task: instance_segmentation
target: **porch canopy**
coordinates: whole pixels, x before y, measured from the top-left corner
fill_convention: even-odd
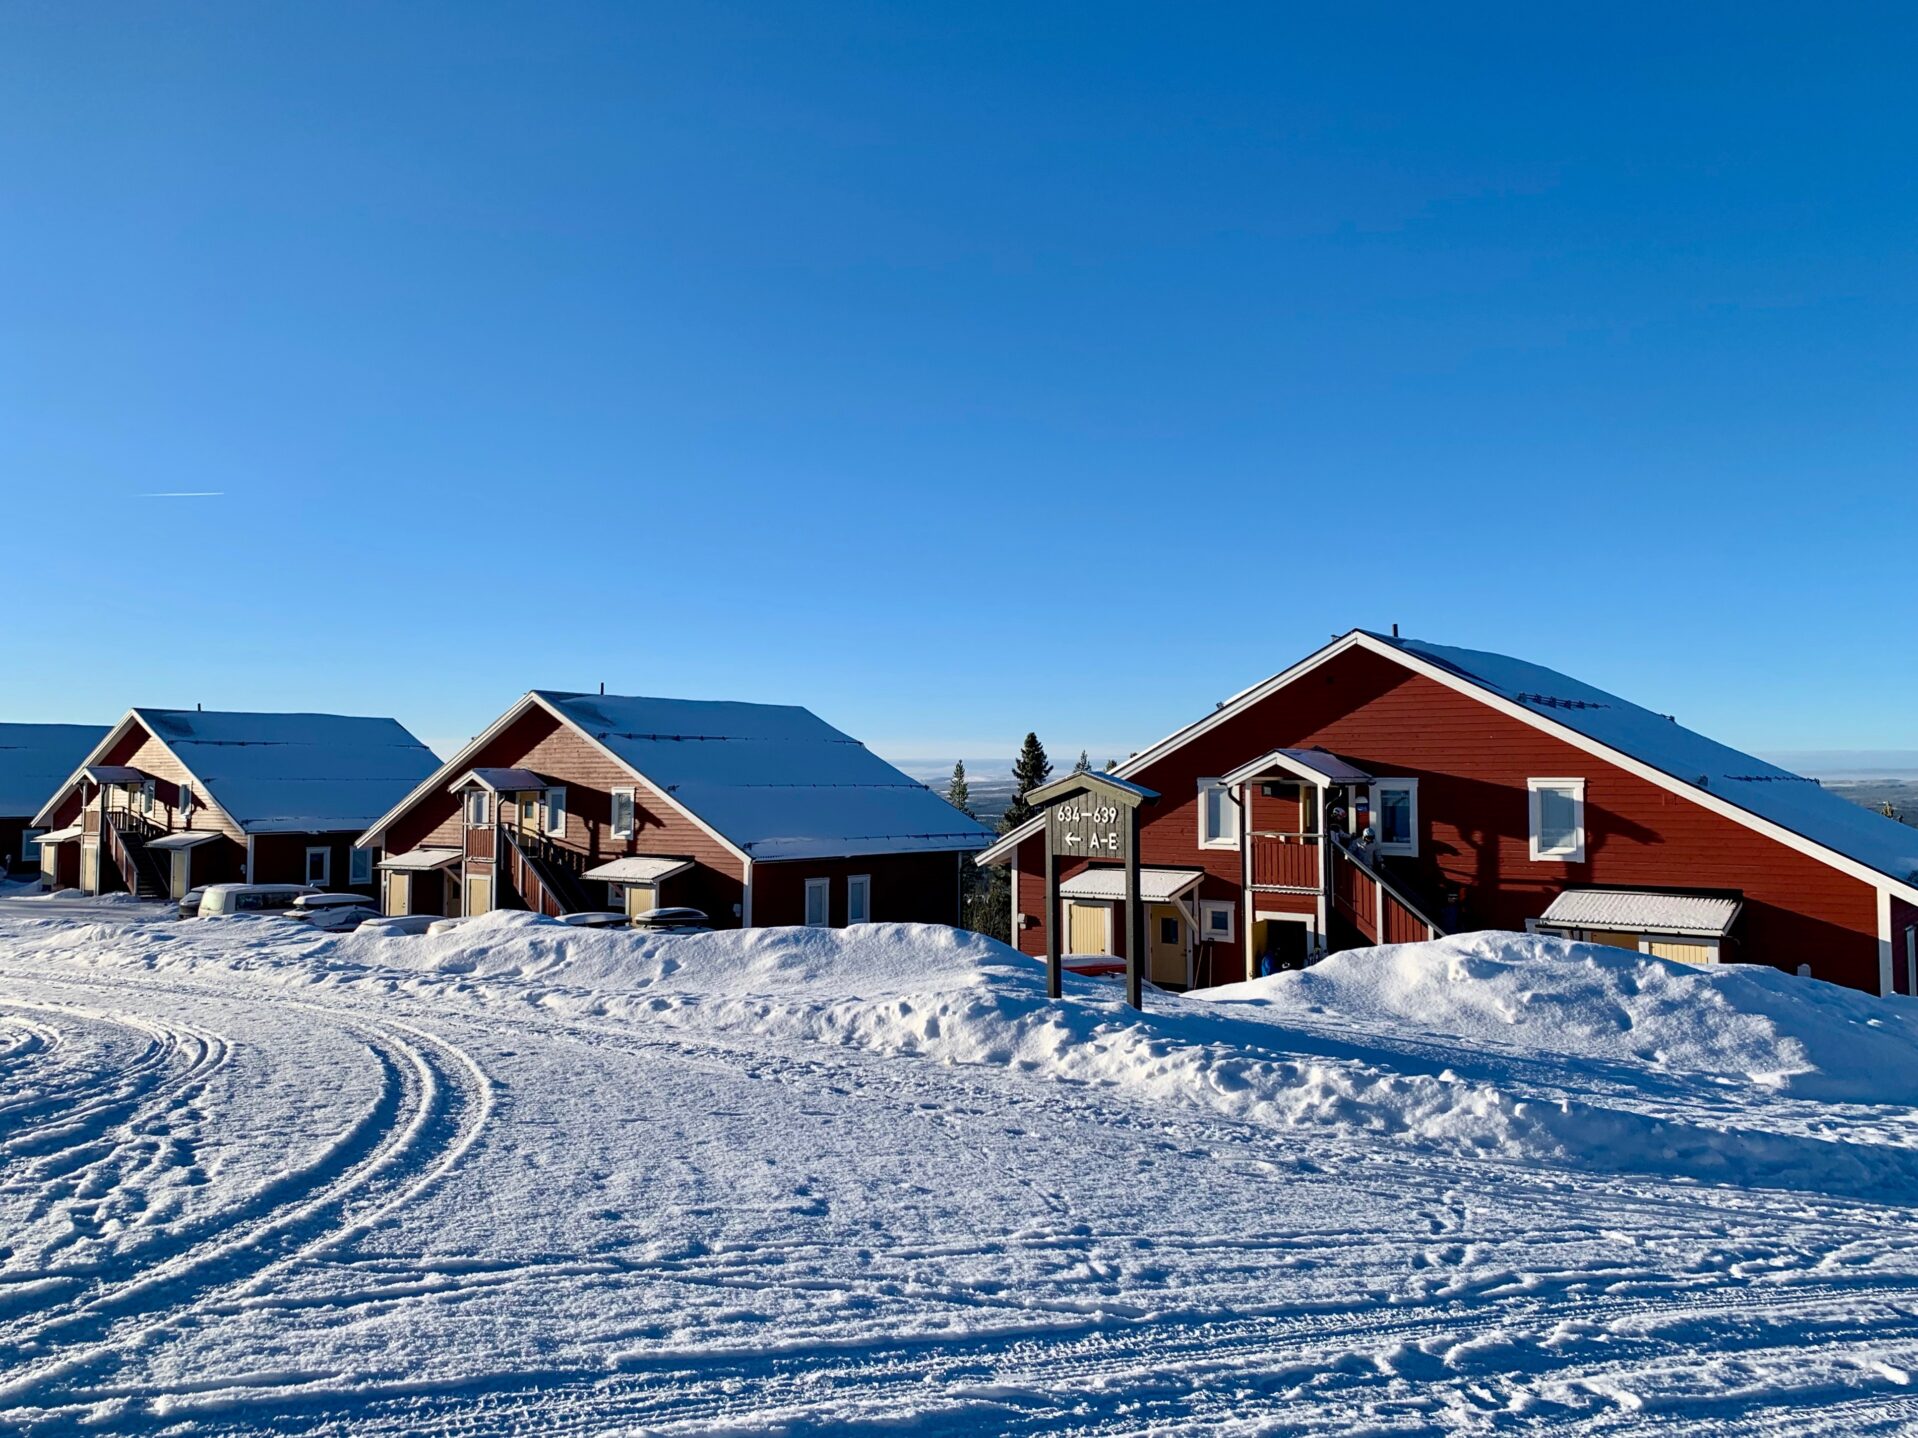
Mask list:
[[[448,787],[450,791],[458,791],[473,785],[501,794],[518,793],[541,790],[551,787],[549,780],[533,771],[519,768],[476,768],[469,771]]]
[[[59,830],[41,834],[33,841],[42,846],[81,839],[85,828],[81,825],[74,825]]]
[[[422,847],[384,859],[376,867],[383,870],[402,872],[422,872],[449,867],[462,859],[462,850],[455,848],[433,847]]]
[[[90,765],[84,767],[81,772],[88,779],[99,785],[128,784],[143,784],[155,776],[134,767],[115,765]]]
[[[1373,776],[1323,749],[1275,749],[1224,776],[1219,783],[1234,786],[1276,774],[1318,785],[1337,784],[1351,785],[1372,783]]]
[[[1125,898],[1125,871],[1121,866],[1087,868],[1059,884],[1060,896],[1069,899],[1103,901],[1119,901]],[[1195,869],[1141,868],[1139,872],[1141,902],[1146,903],[1172,903],[1196,887],[1204,877],[1204,871]]]
[[[1592,888],[1562,891],[1535,924],[1542,929],[1658,934],[1706,938],[1724,938],[1741,910],[1743,900],[1727,896]]]
[[[219,831],[191,831],[171,834],[147,841],[145,848],[152,850],[175,851],[186,850],[222,837]]]
[[[646,856],[627,856],[582,872],[581,878],[623,884],[656,884],[693,868],[693,861],[679,858]]]

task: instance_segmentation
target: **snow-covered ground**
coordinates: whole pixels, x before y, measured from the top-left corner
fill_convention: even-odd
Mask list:
[[[928,1432],[1468,1432],[1539,1426],[1646,1432],[1893,1432],[1918,1421],[1918,1008],[1745,969],[1695,970],[1613,951],[1505,935],[1347,954],[1308,972],[1125,1012],[1110,981],[1075,981],[1063,1006],[1046,1002],[1040,969],[992,942],[927,927],[649,938],[495,915],[440,939],[309,936],[276,919],[174,923],[139,905],[0,898],[0,1425],[32,1431],[358,1433],[811,1432],[908,1424]]]

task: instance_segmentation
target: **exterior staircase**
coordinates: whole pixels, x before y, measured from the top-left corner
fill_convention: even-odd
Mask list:
[[[147,847],[152,827],[138,816],[110,811],[106,816],[105,847],[128,893],[142,899],[166,900],[171,890],[170,863]]]
[[[589,898],[580,879],[566,861],[563,852],[551,843],[503,826],[502,869],[510,889],[527,910],[553,917],[601,908]]]

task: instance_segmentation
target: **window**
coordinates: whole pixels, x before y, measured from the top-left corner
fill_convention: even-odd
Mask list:
[[[1164,946],[1175,946],[1180,942],[1179,927],[1179,922],[1177,918],[1168,916],[1161,916],[1159,923],[1159,943]]]
[[[1371,820],[1379,854],[1416,856],[1418,852],[1418,780],[1393,778],[1376,780],[1373,789]]]
[[[1236,932],[1236,905],[1233,901],[1217,900],[1202,900],[1200,904],[1201,940],[1213,942],[1233,942]]]
[[[23,865],[38,865],[40,853],[39,837],[47,831],[43,829],[29,828],[23,832],[20,858]]]
[[[194,809],[194,796],[190,786],[183,784],[179,787],[178,798],[178,809],[180,816],[184,819],[191,816]]]
[[[848,896],[847,919],[848,925],[870,923],[870,876],[859,875],[848,877]]]
[[[349,881],[353,885],[371,884],[373,875],[372,852],[369,848],[355,847],[350,850]]]
[[[564,837],[566,824],[566,791],[562,786],[545,790],[543,828],[547,836]]]
[[[330,881],[330,867],[331,851],[329,847],[320,846],[306,848],[305,869],[305,882],[310,885],[325,887]]]
[[[489,796],[485,790],[476,788],[468,792],[466,799],[466,822],[468,826],[479,827],[488,824],[490,810]]]
[[[533,793],[521,794],[519,801],[519,825],[523,832],[531,833],[540,825],[542,803],[540,795]]]
[[[1198,844],[1206,848],[1236,848],[1239,841],[1238,806],[1230,789],[1215,779],[1200,779],[1199,784]]]
[[[611,797],[611,821],[612,833],[615,838],[632,838],[635,831],[635,791],[631,788],[613,789]]]
[[[826,878],[807,879],[805,886],[805,925],[809,927],[825,927],[830,925],[829,903],[830,880]]]
[[[156,793],[156,786],[155,781],[147,780],[140,787],[140,811],[146,815],[150,815],[154,812]]]
[[[1585,781],[1581,778],[1549,778],[1528,780],[1530,821],[1530,856],[1534,861],[1584,862],[1586,842],[1584,813],[1585,801]]]

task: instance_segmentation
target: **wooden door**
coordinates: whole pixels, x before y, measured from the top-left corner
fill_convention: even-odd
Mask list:
[[[1704,943],[1655,939],[1648,942],[1647,947],[1654,956],[1694,964],[1711,964],[1717,961],[1716,946]]]
[[[1156,985],[1183,987],[1188,984],[1186,925],[1178,909],[1171,905],[1152,905],[1148,911],[1148,961],[1147,978]]]
[[[1112,909],[1110,905],[1094,903],[1068,903],[1067,946],[1066,953],[1073,955],[1100,955],[1112,953],[1111,932]]]
[[[1611,931],[1590,931],[1586,937],[1589,942],[1637,952],[1640,947],[1640,936],[1634,933]]]
[[[490,912],[493,907],[493,879],[491,873],[468,873],[465,879],[463,914],[476,915]]]
[[[385,877],[386,895],[384,911],[388,916],[404,916],[410,913],[410,876],[404,872],[388,871]]]
[[[190,879],[191,850],[175,850],[171,856],[171,896],[176,900],[184,898],[191,886]]]

